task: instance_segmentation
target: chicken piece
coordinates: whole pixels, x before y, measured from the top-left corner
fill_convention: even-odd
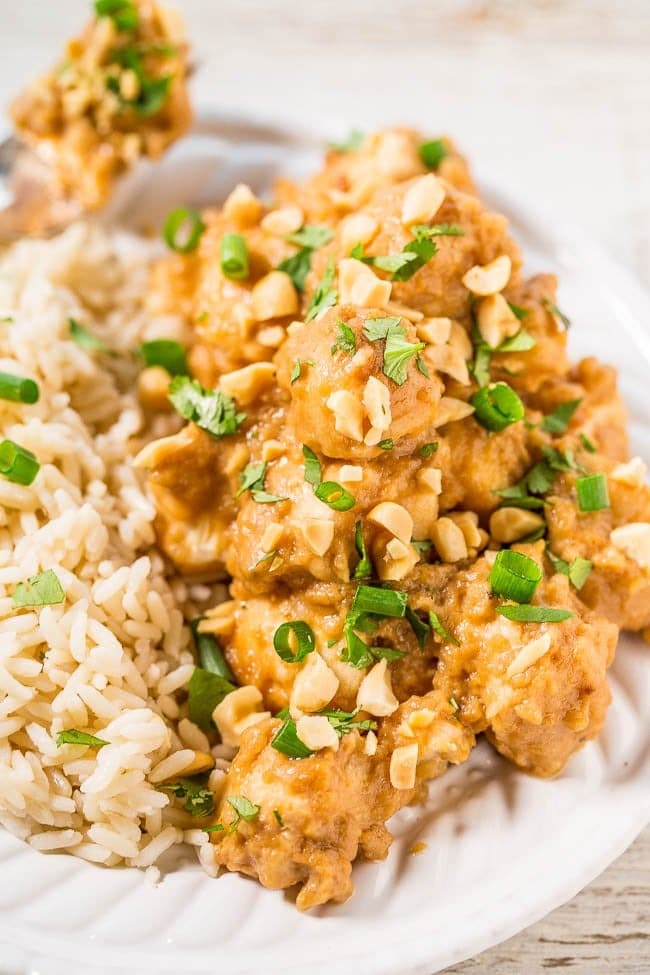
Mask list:
[[[580,511],[576,495],[575,474],[564,475],[556,481],[546,509],[549,543],[552,553],[570,563],[578,557],[592,561],[593,569],[580,591],[580,598],[591,608],[624,629],[636,631],[650,627],[650,488],[643,480],[645,466],[639,459],[631,465],[625,464],[618,465],[601,455],[595,454],[584,458],[591,470],[609,472],[607,481],[610,507],[592,512]]]
[[[531,438],[523,422],[514,423],[497,433],[487,431],[472,418],[468,417],[458,422],[447,425],[444,429],[436,456],[436,463],[442,471],[442,493],[439,500],[441,511],[446,512],[453,509],[461,508],[476,512],[484,518],[499,505],[500,500],[495,491],[517,482],[532,465]]]
[[[421,587],[419,599],[412,600],[420,608],[431,600],[442,624],[458,643],[443,641],[433,686],[448,700],[452,698],[460,705],[460,720],[476,734],[483,731],[498,751],[528,773],[546,777],[560,773],[572,754],[601,731],[610,699],[606,673],[613,659],[618,633],[617,626],[591,611],[571,592],[568,578],[560,574],[541,580],[532,604],[567,609],[575,615],[560,623],[521,623],[510,621],[495,612],[495,607],[504,601],[491,596],[489,580],[491,565],[488,557],[481,557],[469,568],[459,571],[435,597],[430,597],[429,567],[420,567],[413,576],[412,586]],[[532,545],[519,545],[516,549],[542,563],[543,542]]]
[[[251,822],[240,822],[235,832],[212,833],[212,839],[217,843],[216,860],[229,870],[257,877],[265,887],[279,890],[301,884],[296,904],[302,911],[329,901],[341,904],[352,894],[351,868],[359,850],[369,859],[384,859],[392,840],[384,825],[385,820],[412,797],[413,790],[396,791],[390,787],[388,758],[375,759],[365,754],[363,738],[355,731],[343,737],[337,750],[326,748],[307,758],[291,759],[273,748],[271,742],[281,723],[269,720],[255,725],[244,734],[241,747],[229,770],[218,815],[226,826],[233,821],[235,815],[227,800],[228,796],[243,796],[261,808],[259,813]]]
[[[345,647],[344,626],[357,585],[316,584],[306,588],[286,592],[279,588],[263,597],[251,596],[239,582],[233,586],[232,614],[225,629],[218,609],[216,614],[217,628],[226,656],[239,684],[254,684],[264,694],[264,707],[274,712],[288,706],[293,683],[302,665],[284,662],[274,649],[273,638],[279,626],[287,621],[304,620],[315,632],[317,651],[338,679],[338,687],[331,701],[332,706],[346,710],[354,710],[358,690],[367,668],[358,669],[343,661],[340,656]],[[434,645],[430,640],[421,648],[407,619],[386,618],[377,621],[377,629],[370,635],[359,634],[360,639],[379,646],[397,649],[405,655],[389,664],[392,690],[398,701],[403,701],[415,694],[424,694],[430,689],[435,668]],[[435,575],[440,584],[452,571],[449,567],[437,566]],[[204,628],[210,630],[210,612]]]
[[[416,368],[415,356],[411,355],[407,370],[407,379],[400,385],[384,373],[384,340],[365,337],[374,320],[386,318],[386,313],[380,310],[358,309],[352,306],[338,306],[331,309],[320,319],[293,331],[277,356],[278,382],[292,396],[287,420],[297,437],[309,429],[311,442],[328,457],[356,462],[373,457],[387,456],[378,443],[390,438],[396,457],[412,453],[426,442],[434,438],[436,409],[441,397],[442,381],[434,373],[429,379]],[[414,346],[418,341],[414,327],[406,319],[397,319],[404,332],[404,341]],[[298,378],[292,378],[296,361],[302,364]]]
[[[553,275],[539,274],[518,285],[511,283],[503,294],[521,316],[520,327],[534,339],[535,345],[527,351],[493,352],[491,366],[492,379],[506,381],[527,401],[548,378],[564,377],[570,368],[566,351],[566,328],[552,310],[555,304],[556,280]]]
[[[136,465],[148,471],[148,486],[158,511],[156,525],[159,544],[180,570],[187,575],[205,578],[223,578],[233,524],[239,503],[236,495],[241,487],[241,473],[250,461],[259,461],[262,444],[276,435],[280,428],[282,415],[281,396],[275,389],[261,389],[257,397],[246,405],[246,419],[237,432],[217,439],[192,424],[188,425],[177,434],[149,443],[138,455]]]
[[[68,43],[65,55],[55,69],[39,78],[12,103],[11,114],[20,138],[30,144],[51,165],[59,194],[79,200],[84,209],[98,209],[108,200],[115,179],[142,157],[157,158],[190,127],[192,115],[187,92],[188,48],[183,24],[178,15],[151,0],[135,0],[126,11],[117,6],[114,12],[92,20],[81,35]]]
[[[462,231],[462,235],[445,235],[434,237],[438,251],[406,281],[392,283],[391,300],[428,317],[446,317],[463,322],[469,331],[471,312],[471,295],[462,278],[474,265],[484,265],[505,254],[511,261],[510,287],[515,288],[519,281],[521,260],[518,248],[508,234],[508,223],[506,217],[487,210],[474,196],[458,191],[449,183],[441,181],[445,196],[442,203],[429,220],[424,216],[412,219],[411,224],[450,225]],[[376,223],[376,232],[364,242],[364,257],[396,255],[415,239],[412,228],[403,224],[403,207],[408,193],[417,188],[423,176],[379,191],[368,205],[358,212]],[[350,256],[351,240],[349,229],[342,223],[337,229],[334,240],[315,254],[311,273],[307,280],[306,297],[310,299],[331,257],[337,262]],[[378,276],[390,281],[389,272],[375,269]]]
[[[532,393],[525,394],[526,403],[545,414],[551,414],[561,403],[583,400],[571,418],[568,427],[568,433],[582,433],[592,441],[599,451],[613,460],[624,461],[629,457],[627,429],[627,412],[618,390],[616,372],[612,367],[605,365],[591,357],[580,361],[567,375],[550,376]]]
[[[410,699],[381,725],[375,755],[369,755],[365,740],[356,729],[342,736],[337,750],[327,747],[306,758],[288,758],[270,744],[281,723],[273,719],[258,723],[244,733],[242,743],[228,774],[218,815],[226,830],[212,833],[218,864],[257,878],[264,886],[279,890],[301,884],[296,904],[303,911],[328,901],[343,902],[352,894],[351,866],[359,851],[369,860],[385,859],[392,839],[384,822],[416,795],[416,783],[443,773],[448,763],[465,761],[474,742],[473,734],[454,718],[451,707],[435,693]],[[259,813],[228,832],[236,816],[227,798],[241,795],[259,807]],[[393,754],[405,743],[421,755],[418,769]],[[412,784],[398,780],[403,775],[412,776]]]
[[[377,190],[427,172],[427,168],[421,160],[418,149],[425,140],[419,133],[408,129],[391,129],[364,137],[360,145],[348,150],[332,150],[327,154],[323,169],[302,184],[296,184],[288,180],[278,180],[275,195],[280,204],[300,205],[308,222],[325,222],[333,224],[343,216],[365,204]],[[446,154],[437,167],[437,173],[449,182],[465,192],[475,192],[466,161],[457,151],[450,139],[442,140]]]

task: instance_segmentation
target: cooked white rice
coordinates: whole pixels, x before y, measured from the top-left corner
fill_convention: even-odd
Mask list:
[[[0,317],[11,319],[0,324],[0,370],[36,379],[41,399],[30,407],[0,400],[0,439],[9,438],[34,452],[42,467],[30,488],[0,478],[0,823],[39,850],[64,850],[102,865],[125,863],[149,869],[166,850],[186,837],[209,872],[215,872],[207,836],[155,786],[169,775],[179,774],[196,747],[208,747],[206,736],[189,722],[179,701],[193,668],[191,638],[182,613],[197,612],[185,585],[175,578],[154,547],[154,511],[130,462],[144,420],[131,387],[134,368],[131,352],[144,338],[180,335],[180,323],[171,318],[154,320],[143,306],[149,267],[156,244],[78,224],[53,241],[19,243],[0,260]],[[67,596],[62,604],[16,610],[11,606],[15,584],[49,568],[55,571]],[[121,357],[82,350],[70,338],[68,319],[72,315]],[[79,745],[56,746],[56,733],[71,728],[88,732],[110,742],[98,750]],[[207,596],[206,587],[197,587],[198,596]]]

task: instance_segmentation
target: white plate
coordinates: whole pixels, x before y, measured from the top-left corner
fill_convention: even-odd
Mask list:
[[[650,649],[637,639],[623,637],[611,675],[614,698],[603,734],[574,758],[561,778],[547,783],[524,776],[481,743],[468,762],[433,784],[427,806],[404,810],[391,822],[396,839],[385,863],[355,866],[356,895],[345,905],[300,915],[285,897],[234,874],[210,881],[190,859],[170,870],[156,889],[137,870],[105,870],[64,855],[41,855],[5,833],[0,833],[0,961],[3,975],[112,975],[116,972],[201,975],[223,970],[230,975],[354,972],[358,975],[430,974],[504,940],[573,896],[626,848],[650,818]],[[646,405],[650,362],[650,336],[642,323],[650,321],[650,301],[631,276],[559,219],[546,222],[501,191],[486,190],[487,199],[508,214],[531,269],[556,271],[561,281],[560,304],[575,322],[570,341],[573,358],[592,353],[617,366],[631,415],[634,450],[650,461],[650,419]],[[151,204],[163,211],[181,202],[207,202],[241,178],[263,188],[278,171],[300,172],[314,165],[313,142],[296,140],[272,126],[253,143],[238,144],[197,137],[176,148],[161,168],[147,171],[123,190],[118,206],[133,221],[151,222]],[[416,857],[407,853],[415,841],[425,841],[427,850]]]

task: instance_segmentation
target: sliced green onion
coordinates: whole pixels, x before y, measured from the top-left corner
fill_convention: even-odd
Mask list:
[[[215,636],[210,633],[200,633],[199,626],[205,617],[197,617],[189,624],[193,635],[201,669],[217,675],[234,684],[235,678],[220,646]]]
[[[13,606],[17,608],[61,604],[65,598],[65,593],[55,572],[49,569],[30,578],[26,581],[18,583],[13,595]]]
[[[437,169],[440,163],[449,153],[442,138],[425,142],[419,145],[418,152],[421,160],[426,167],[430,169]]]
[[[274,648],[279,657],[287,663],[299,663],[309,654],[316,649],[316,639],[313,629],[303,620],[296,620],[283,623],[276,629],[273,639]],[[296,648],[294,652],[292,641]]]
[[[363,529],[362,522],[358,521],[355,525],[355,546],[360,558],[353,575],[354,580],[365,579],[371,577],[373,573],[373,567],[371,559],[368,555],[363,534]]]
[[[67,729],[56,734],[56,746],[60,747],[66,744],[79,745],[84,745],[98,749],[110,743],[108,741],[76,729]]]
[[[235,689],[235,685],[219,673],[211,672],[201,667],[196,667],[188,683],[188,711],[190,720],[201,728],[206,733],[214,730],[215,726],[212,718],[212,714],[216,706],[230,693]]]
[[[188,371],[185,348],[178,341],[167,339],[158,339],[142,343],[140,347],[140,352],[147,367],[159,366],[165,369],[171,376],[182,375],[187,375]]]
[[[496,607],[496,612],[509,620],[517,622],[533,622],[537,623],[554,622],[561,622],[574,616],[575,614],[568,610],[554,608],[550,607],[526,605],[503,605]]]
[[[5,440],[0,443],[0,473],[12,482],[27,486],[31,485],[39,472],[40,466],[35,455],[29,450],[10,440]]]
[[[578,591],[583,587],[593,568],[593,564],[591,561],[581,557],[576,557],[569,566],[568,576],[571,583]]]
[[[249,277],[249,257],[247,245],[245,240],[240,234],[229,233],[222,237],[220,245],[220,265],[222,273],[227,277],[234,280],[242,280]]]
[[[316,487],[314,492],[317,498],[322,501],[335,511],[346,511],[354,507],[356,501],[353,495],[336,482],[330,481],[324,481]]]
[[[364,585],[360,585],[355,594],[350,613],[368,613],[388,617],[405,617],[408,598],[407,593],[395,590]]]
[[[169,248],[178,253],[186,254],[195,250],[206,228],[199,212],[194,209],[182,207],[172,210],[167,217],[163,229],[163,237]]]
[[[517,305],[512,302],[508,302],[508,306],[517,319],[521,321],[527,317],[529,313],[529,310]]]
[[[304,480],[315,488],[321,484],[322,478],[322,466],[315,452],[308,445],[302,445],[302,451],[305,462]]]
[[[584,433],[579,433],[579,439],[583,448],[587,450],[590,453],[595,453],[597,449],[596,446],[590,438]]]
[[[75,319],[71,317],[68,320],[70,336],[77,346],[87,351],[96,351],[109,352],[108,347]]]
[[[435,633],[445,641],[450,643],[456,646],[460,645],[459,641],[444,627],[436,613],[432,609],[429,613],[429,618],[431,626]]]
[[[274,749],[291,758],[306,758],[312,755],[313,751],[305,745],[303,741],[298,737],[296,723],[292,718],[286,718],[274,737],[271,744]]]
[[[284,496],[280,496],[263,490],[251,490],[251,496],[254,502],[262,504],[275,503],[282,502],[288,500],[288,497]]]
[[[489,576],[489,582],[493,592],[497,595],[521,603],[528,603],[534,594],[543,576],[542,570],[536,561],[514,550],[506,549],[498,552]]]
[[[584,512],[592,512],[610,508],[610,502],[606,475],[602,473],[595,473],[576,479],[576,488],[580,510]]]
[[[0,371],[0,399],[27,404],[32,404],[36,403],[39,397],[39,385],[33,380],[8,373]]]
[[[484,387],[471,396],[470,402],[475,408],[475,419],[488,430],[497,432],[522,419],[525,414],[524,405],[515,391],[507,384],[503,382],[497,382]]]
[[[528,351],[536,346],[536,339],[529,333],[525,329],[521,328],[515,335],[503,341],[494,351],[501,353],[507,353]]]
[[[376,445],[381,449],[387,451],[393,450],[394,445],[394,441],[390,438],[382,440]]]

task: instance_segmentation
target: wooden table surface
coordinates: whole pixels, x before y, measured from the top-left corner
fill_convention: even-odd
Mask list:
[[[391,0],[272,0],[175,0],[188,17],[202,66],[196,82],[198,98],[234,112],[241,110],[323,127],[336,134],[400,121],[452,134],[468,153],[479,176],[485,171],[521,196],[531,198],[559,221],[577,222],[650,286],[650,0]],[[575,975],[647,975],[650,969],[650,830],[646,830],[629,851],[572,901],[512,940],[448,971],[446,975],[535,975],[565,968]],[[54,48],[74,29],[89,7],[88,1],[0,0],[2,31],[0,101],[4,102],[39,66],[50,62]]]

